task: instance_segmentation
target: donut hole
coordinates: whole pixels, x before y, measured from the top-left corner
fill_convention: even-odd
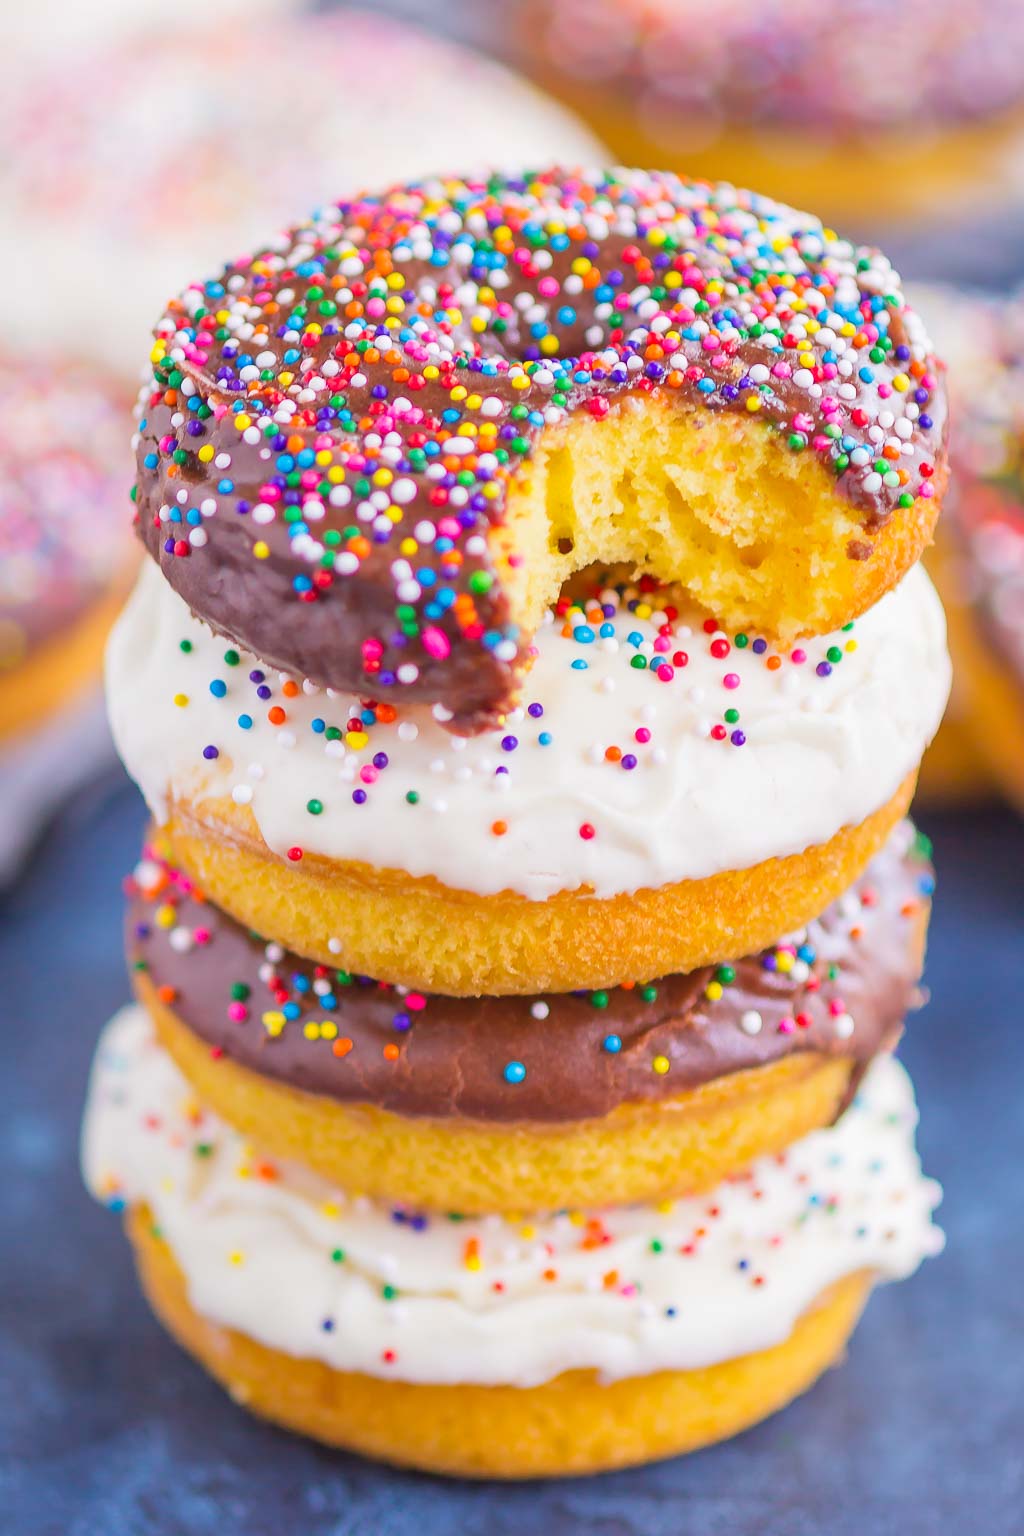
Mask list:
[[[835,478],[817,459],[792,451],[766,424],[719,413],[685,410],[657,399],[628,397],[600,422],[580,413],[541,437],[529,462],[510,489],[505,524],[491,535],[518,622],[533,631],[570,576],[589,565],[615,565],[677,585],[726,627],[751,630],[786,643],[806,634],[823,633],[854,617],[874,599],[864,580],[864,560],[850,558],[850,543],[869,549],[862,520],[837,497]]]

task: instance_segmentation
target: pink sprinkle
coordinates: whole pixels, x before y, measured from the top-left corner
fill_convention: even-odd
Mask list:
[[[450,641],[443,631],[433,626],[429,626],[422,631],[421,637],[424,648],[429,655],[438,659],[446,659],[450,653]]]
[[[741,679],[739,675],[734,673],[727,673],[723,679],[723,683],[726,688],[731,690],[739,687]]]

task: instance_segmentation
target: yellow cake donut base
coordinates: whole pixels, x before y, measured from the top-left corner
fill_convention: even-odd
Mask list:
[[[932,481],[935,495],[919,498],[872,530],[839,493],[835,476],[813,453],[794,453],[755,417],[690,406],[666,392],[621,402],[600,422],[582,411],[544,433],[512,483],[504,516],[489,536],[501,580],[511,594],[517,622],[533,632],[572,574],[595,564],[626,567],[677,584],[728,630],[751,630],[785,642],[838,629],[867,610],[900,581],[931,541],[947,476],[942,460]],[[871,552],[857,560],[847,552],[851,543]]]
[[[403,1117],[373,1105],[343,1103],[269,1079],[225,1057],[214,1058],[209,1046],[157,999],[153,986],[139,973],[135,986],[161,1041],[202,1102],[272,1156],[308,1165],[337,1186],[391,1203],[464,1214],[512,1213],[652,1201],[703,1191],[742,1171],[757,1157],[775,1153],[835,1119],[850,1083],[852,1060],[799,1052],[762,1067],[737,1072],[660,1102],[623,1104],[604,1117],[562,1124],[484,1123],[458,1118]],[[330,1050],[328,1042],[315,1042],[308,1048]]]
[[[8,670],[0,670],[0,740],[26,732],[43,723],[100,679],[106,639],[120,609],[124,595],[119,588],[117,592],[93,604],[83,616],[28,653],[24,660]]]
[[[889,801],[860,824],[842,829],[827,842],[790,857],[768,859],[752,867],[605,899],[593,898],[584,888],[535,902],[510,892],[486,896],[442,886],[438,881],[354,862],[331,861],[308,853],[296,864],[273,853],[263,841],[251,809],[224,797],[194,803],[180,797],[171,807],[166,830],[174,860],[211,900],[251,929],[310,959],[386,981],[453,996],[522,994],[604,987],[664,976],[756,952],[814,918],[855,881],[909,807],[917,774],[912,772]]]
[[[327,1444],[400,1465],[463,1477],[531,1478],[590,1473],[644,1463],[693,1450],[734,1435],[788,1404],[839,1359],[867,1299],[872,1279],[863,1273],[846,1277],[823,1294],[781,1345],[698,1370],[661,1372],[602,1385],[593,1372],[571,1372],[536,1388],[412,1384],[333,1370],[319,1361],[290,1357],[201,1317],[190,1304],[185,1280],[168,1246],[155,1234],[148,1211],[141,1206],[126,1218],[142,1285],[153,1310],[174,1338],[248,1411]]]

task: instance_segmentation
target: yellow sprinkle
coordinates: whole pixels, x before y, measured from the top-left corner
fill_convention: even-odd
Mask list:
[[[303,1028],[303,1032],[306,1039],[311,1040],[315,1040],[319,1038],[320,1034],[320,1027],[318,1023],[314,1021],[308,1021]]]
[[[162,928],[168,928],[173,927],[176,919],[176,911],[172,904],[163,904],[157,910],[155,916],[155,920],[158,926]]]
[[[713,1001],[717,1001],[723,996],[723,989],[722,984],[716,981],[711,981],[705,989],[705,995],[708,1000]]]
[[[282,1031],[286,1022],[285,1014],[278,1010],[272,1010],[262,1014],[262,1022],[270,1035],[274,1037],[278,1036]]]
[[[481,1257],[477,1254],[473,1253],[467,1255],[464,1261],[464,1266],[467,1270],[474,1271],[478,1271],[483,1268]]]
[[[260,540],[253,545],[253,553],[254,557],[261,560],[267,558],[269,554],[269,547],[264,541]]]
[[[760,395],[749,395],[746,400],[745,404],[747,411],[753,413],[761,409],[762,405],[762,401]]]
[[[182,708],[187,706],[189,702],[189,695],[182,693],[178,693],[173,696],[173,701],[176,706]]]
[[[662,1055],[655,1057],[652,1064],[655,1072],[660,1075],[665,1075],[670,1069],[670,1062],[668,1058]]]
[[[367,745],[369,738],[365,731],[347,731],[345,737],[346,745],[355,750],[359,750],[363,748]]]
[[[239,1250],[234,1250],[229,1255],[229,1263],[233,1266],[237,1267],[242,1265],[245,1261],[245,1256],[243,1252]]]
[[[287,388],[294,380],[295,374],[291,371],[283,371],[278,375],[278,380],[281,386]]]
[[[320,1032],[321,1038],[328,1040],[332,1040],[336,1038],[338,1034],[338,1027],[334,1022],[325,1020],[320,1024]]]
[[[235,425],[239,431],[245,431],[252,423],[251,418],[243,412],[235,415],[233,419]]]
[[[326,1218],[331,1219],[337,1218],[341,1214],[341,1209],[337,1202],[331,1201],[325,1201],[321,1207],[321,1212]]]
[[[198,460],[203,463],[208,463],[214,456],[215,451],[212,445],[206,444],[200,448],[197,456]]]

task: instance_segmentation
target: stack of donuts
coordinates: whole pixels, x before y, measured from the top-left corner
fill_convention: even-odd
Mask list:
[[[621,170],[427,181],[332,206],[172,301],[157,326],[136,432],[138,531],[150,557],[108,651],[108,701],[121,756],[144,792],[153,821],[126,890],[126,942],[137,1002],[109,1025],[97,1054],[82,1145],[90,1189],[125,1216],[146,1295],[173,1335],[250,1410],[325,1442],[435,1472],[513,1477],[596,1471],[694,1449],[750,1425],[807,1388],[839,1356],[875,1281],[905,1277],[942,1244],[914,1147],[914,1092],[891,1052],[918,994],[933,880],[927,846],[905,819],[921,755],[939,723],[950,683],[942,608],[917,560],[931,536],[947,482],[943,372],[888,260],[763,197],[663,174]]]

